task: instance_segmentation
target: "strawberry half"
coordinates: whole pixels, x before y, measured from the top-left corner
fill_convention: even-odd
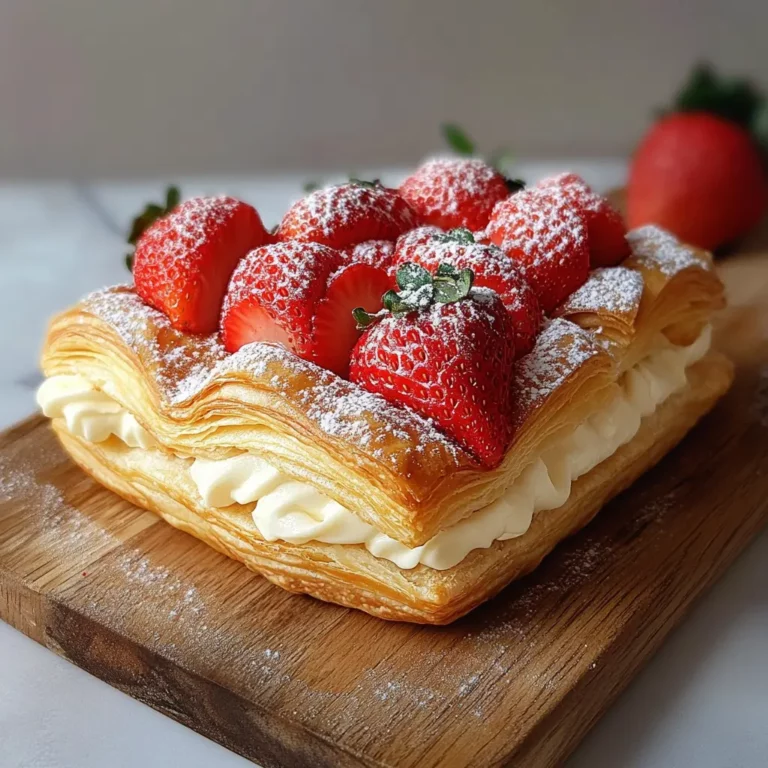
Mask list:
[[[451,437],[470,451],[486,466],[494,467],[502,460],[512,434],[511,420],[514,349],[512,320],[498,296],[490,290],[472,287],[473,272],[444,265],[433,275],[417,265],[408,263],[399,268],[397,276],[400,293],[390,291],[384,296],[385,318],[358,310],[354,314],[360,324],[370,326],[352,351],[350,379],[396,404],[408,407],[433,420]]]
[[[388,288],[390,280],[383,270],[364,264],[345,265],[341,253],[320,244],[291,242],[274,244],[257,249],[246,256],[232,275],[221,318],[222,338],[228,351],[235,352],[246,344],[259,341],[280,343],[301,357],[342,375],[347,374],[350,352],[360,334],[352,315],[352,309],[359,306],[378,307],[382,293]]]
[[[571,204],[569,196],[559,187],[526,189],[495,205],[487,230],[488,237],[512,259],[533,288],[545,313],[549,313],[587,280],[590,266],[590,257],[585,216]]]
[[[381,296],[392,286],[387,271],[369,264],[355,263],[343,267],[331,276],[324,296],[317,306],[314,323],[313,360],[319,365],[344,377],[348,376],[351,351],[361,334],[352,314],[353,310],[360,307],[369,312],[375,312],[381,305]]]
[[[591,268],[615,266],[629,256],[630,250],[626,237],[627,230],[621,215],[606,198],[594,192],[581,177],[573,173],[565,173],[539,181],[537,187],[543,189],[558,188],[583,215],[586,221],[589,243]]]
[[[536,294],[508,256],[496,246],[477,243],[469,230],[457,229],[444,234],[431,235],[419,244],[396,251],[394,269],[409,261],[418,264],[430,272],[435,272],[441,264],[449,264],[458,269],[471,269],[474,275],[474,286],[491,288],[498,294],[513,319],[515,348],[518,357],[525,355],[532,349],[541,323],[541,312]]]
[[[253,206],[230,197],[190,198],[153,224],[138,238],[133,265],[136,292],[146,303],[164,313],[175,329],[195,333],[211,333],[216,330],[223,299],[230,277],[238,262],[250,250],[268,241],[269,236]]]
[[[416,215],[396,190],[384,187],[377,183],[356,180],[348,183],[317,190],[294,204],[285,214],[278,230],[278,238],[282,241],[294,240],[319,243],[338,249],[344,249],[369,240],[386,240],[393,241],[401,234],[417,225]]]
[[[401,195],[424,222],[446,229],[464,227],[473,231],[485,228],[495,204],[509,196],[510,190],[504,176],[482,160],[475,158],[438,158],[426,162],[402,183],[399,189]]]

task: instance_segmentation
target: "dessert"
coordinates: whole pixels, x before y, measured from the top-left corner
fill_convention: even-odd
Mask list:
[[[279,586],[395,620],[440,624],[452,622],[537,565],[558,542],[586,525],[604,504],[665,455],[724,393],[732,378],[731,364],[711,347],[711,318],[725,301],[709,255],[652,226],[616,237],[617,213],[572,174],[472,206],[472,227],[443,232],[395,190],[357,181],[313,193],[290,209],[274,237],[232,218],[206,214],[228,204],[217,198],[184,202],[138,238],[133,285],[100,290],[52,320],[44,346],[39,404],[71,457],[100,483],[245,564]],[[222,242],[235,243],[239,255],[209,256]],[[469,184],[460,199],[486,193]],[[213,308],[218,314],[217,328],[207,326]],[[156,239],[160,222],[169,244]]]

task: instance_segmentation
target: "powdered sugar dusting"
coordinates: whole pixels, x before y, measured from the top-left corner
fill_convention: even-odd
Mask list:
[[[587,281],[568,298],[556,311],[560,315],[576,312],[608,313],[618,315],[626,315],[630,321],[635,317],[643,294],[644,282],[641,272],[623,267],[593,269]]]
[[[339,248],[349,246],[360,241],[358,229],[364,222],[365,232],[363,239],[376,239],[393,240],[418,223],[415,214],[400,196],[395,191],[376,184],[350,182],[317,190],[294,204],[285,215],[281,223],[279,234],[282,240],[314,241]]]
[[[445,227],[468,227],[479,230],[486,225],[494,204],[508,195],[504,179],[496,170],[479,158],[443,158],[437,157],[424,162],[400,187],[401,194],[426,221]]]
[[[711,268],[708,259],[692,247],[681,243],[675,236],[655,225],[647,225],[631,231],[626,236],[631,248],[633,260],[641,266],[652,269],[657,269],[664,275],[670,278],[689,268]]]
[[[575,372],[590,359],[601,353],[601,349],[590,333],[564,318],[558,318],[548,322],[540,334],[532,352],[518,361],[515,378],[516,404],[516,422],[519,426],[529,414],[532,409],[538,407]]]

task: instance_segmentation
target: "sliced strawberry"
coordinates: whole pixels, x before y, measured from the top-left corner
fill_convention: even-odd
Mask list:
[[[438,158],[426,162],[402,183],[399,192],[424,222],[446,229],[464,227],[473,231],[485,229],[495,203],[505,199],[510,193],[506,178],[479,158]]]
[[[498,246],[513,260],[536,293],[543,310],[548,313],[585,282],[589,272],[590,258],[585,215],[571,204],[569,196],[560,187],[554,186],[546,189],[532,188],[520,192],[495,205],[487,230],[489,239]]]
[[[528,353],[533,347],[541,322],[541,312],[536,294],[509,257],[496,246],[476,243],[468,230],[457,229],[445,234],[430,237],[422,244],[397,250],[393,266],[395,270],[403,264],[409,262],[418,264],[430,272],[436,272],[440,264],[449,264],[459,269],[471,269],[474,274],[474,286],[491,288],[499,295],[513,319],[516,354],[520,357]]]
[[[133,270],[136,292],[146,303],[164,313],[178,330],[196,333],[210,333],[216,330],[223,299],[231,274],[242,257],[250,250],[267,242],[269,237],[256,210],[251,206],[233,197],[190,198],[150,226],[137,240]]]
[[[372,313],[381,306],[382,296],[391,286],[391,280],[383,269],[367,264],[355,263],[343,267],[331,276],[325,296],[318,302],[314,322],[314,338],[313,359],[319,365],[344,377],[348,375],[350,354],[361,333],[352,315],[353,310],[360,307]]]
[[[269,341],[281,343],[301,357],[312,360],[314,353],[314,340],[313,325],[317,304],[324,297],[329,278],[342,264],[342,257],[337,251],[318,244],[293,242],[268,245],[254,250],[242,260],[232,275],[225,299],[221,317],[222,338],[227,351],[235,352],[246,344],[257,341]]]
[[[417,225],[416,214],[396,191],[371,182],[352,181],[348,183],[317,190],[297,202],[287,211],[279,227],[278,236],[281,241],[317,242],[337,249],[344,249],[369,240],[394,240],[401,234]]]
[[[630,250],[626,237],[627,230],[620,213],[615,209],[606,198],[594,192],[581,177],[573,173],[565,173],[542,180],[536,187],[544,189],[560,188],[570,201],[584,216],[587,226],[590,254],[590,263],[592,268],[614,266],[629,256]]]

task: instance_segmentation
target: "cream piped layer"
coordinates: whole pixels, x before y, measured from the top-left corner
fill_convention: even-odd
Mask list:
[[[36,397],[38,404],[45,415],[50,418],[63,418],[69,431],[78,436],[91,442],[102,442],[114,434],[130,447],[148,449],[157,444],[154,438],[137,421],[134,416],[113,399],[100,390],[96,390],[86,379],[77,375],[58,375],[45,380],[38,389]]]
[[[332,544],[363,544],[374,556],[390,560],[404,570],[422,564],[441,571],[456,566],[474,549],[490,547],[494,541],[520,537],[529,529],[534,513],[557,508],[569,499],[572,482],[611,456],[636,435],[643,418],[653,413],[664,401],[687,384],[686,369],[705,355],[711,343],[711,330],[708,326],[691,346],[676,347],[660,336],[654,351],[623,375],[619,391],[610,403],[537,456],[500,499],[440,533],[420,547],[410,548],[368,525],[349,510],[306,483],[289,478],[259,456],[245,454],[222,460],[195,459],[189,471],[204,503],[214,508],[256,502],[252,518],[262,536],[269,541],[281,540],[296,544],[317,541]],[[63,416],[71,432],[95,443],[114,434],[133,447],[148,448],[155,444],[153,438],[116,402],[77,376],[57,376],[45,381],[38,392],[38,400],[46,416]]]

